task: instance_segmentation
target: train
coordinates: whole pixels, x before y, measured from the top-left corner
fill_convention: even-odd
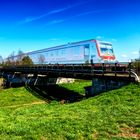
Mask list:
[[[57,46],[43,49],[26,53],[23,55],[26,55],[30,57],[34,63],[35,64],[41,64],[39,63],[48,64],[83,64],[92,62],[93,63],[112,63],[116,61],[116,58],[113,50],[112,43],[98,40],[94,39],[90,39],[90,40],[81,41],[77,42],[68,43],[64,45]],[[44,58],[42,62],[39,61],[40,57]],[[18,59],[18,56],[15,56],[15,58],[17,57]]]

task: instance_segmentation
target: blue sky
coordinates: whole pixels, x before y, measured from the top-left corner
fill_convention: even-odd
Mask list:
[[[127,61],[131,59],[138,58],[139,54],[140,46],[140,0],[0,0],[0,55],[6,57],[13,52],[17,53],[19,49],[25,52],[41,49],[70,42],[84,40],[93,38],[108,41],[113,43],[114,51],[116,56],[119,61]]]

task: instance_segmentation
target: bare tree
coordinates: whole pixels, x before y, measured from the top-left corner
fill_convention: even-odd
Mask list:
[[[9,55],[9,59],[10,59],[12,63],[14,63],[15,57],[15,52],[14,51]]]
[[[23,51],[19,50],[18,50],[16,63],[17,65],[21,65],[22,63],[22,59],[23,59],[25,55]]]
[[[11,65],[11,61],[10,57],[7,57],[5,60],[4,65]]]
[[[24,52],[20,50],[18,50],[18,55],[17,53],[18,58],[17,58],[20,62],[22,60],[24,56]]]
[[[41,53],[38,57],[38,60],[39,64],[44,64],[46,60],[45,56],[42,54]]]
[[[11,65],[15,64],[15,60],[14,62],[15,58],[14,53],[13,51],[5,60],[5,65]]]

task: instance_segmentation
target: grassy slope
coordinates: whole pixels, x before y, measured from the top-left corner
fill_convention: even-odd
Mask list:
[[[100,95],[77,102],[68,104],[62,104],[56,101],[52,101],[50,104],[46,103],[34,96],[30,93],[24,88],[15,88],[3,90],[0,91],[0,139],[39,139],[43,140],[48,139],[95,139],[131,139],[136,138],[137,140],[140,135],[140,86],[136,85],[131,84],[131,85],[124,87],[120,89],[107,92]],[[68,88],[74,87],[72,88],[77,91],[83,92],[82,88],[85,84],[88,85],[87,82],[79,85],[77,82],[76,86],[72,85],[62,85]]]

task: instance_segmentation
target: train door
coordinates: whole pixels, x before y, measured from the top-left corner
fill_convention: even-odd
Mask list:
[[[88,43],[88,45],[84,45],[84,59],[85,63],[89,63],[90,50],[89,45]]]
[[[98,53],[96,47],[96,43],[94,42],[93,41],[90,45],[90,59],[92,63],[97,63],[98,61],[98,54],[97,56]]]

